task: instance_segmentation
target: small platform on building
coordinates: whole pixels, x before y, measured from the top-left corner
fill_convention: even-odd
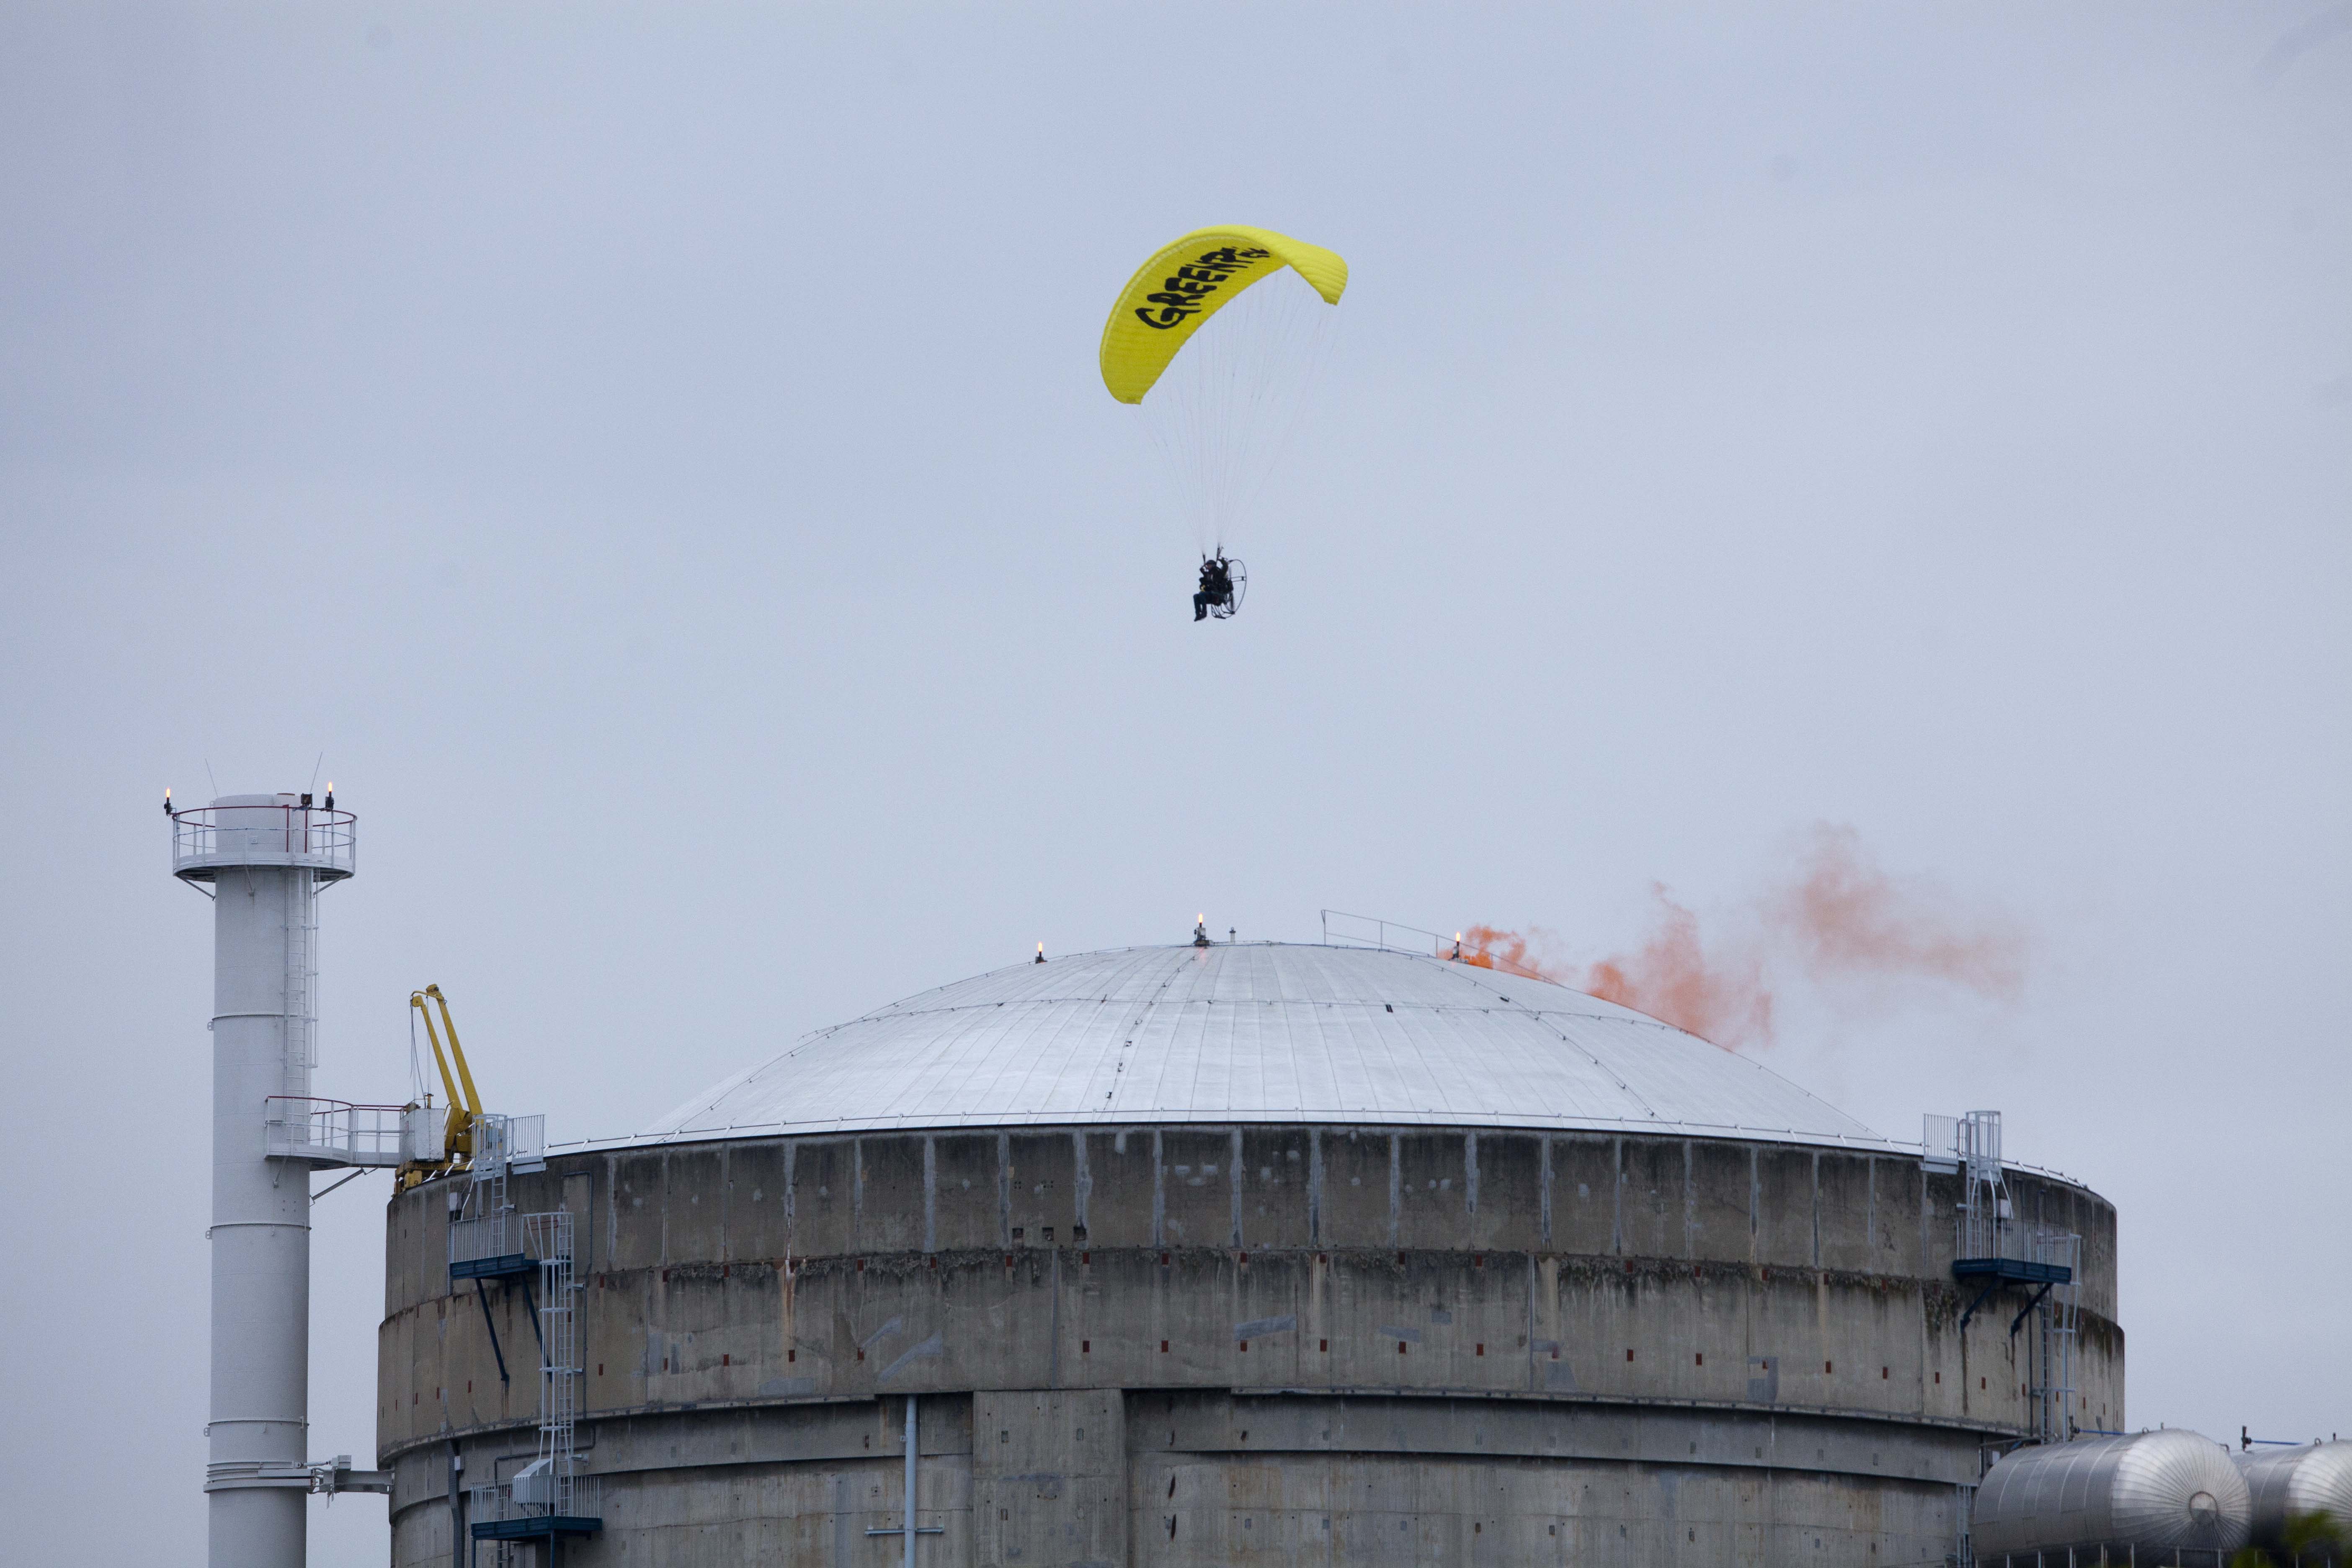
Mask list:
[[[472,1539],[478,1541],[550,1540],[559,1537],[586,1537],[602,1531],[602,1517],[547,1514],[478,1521],[470,1526]]]
[[[1982,1257],[1955,1259],[1951,1269],[1957,1282],[1981,1284],[1979,1290],[1959,1317],[1959,1329],[1964,1334],[1979,1309],[2006,1286],[2015,1285],[2031,1291],[2030,1300],[2012,1320],[2009,1332],[2013,1340],[2031,1313],[2047,1300],[2054,1289],[2072,1286],[2074,1271],[2070,1265],[2010,1257]]]
[[[1956,1259],[1951,1267],[1955,1280],[1976,1279],[2025,1283],[2039,1285],[2061,1285],[2072,1282],[2074,1271],[2066,1265],[2029,1260],[2014,1258],[1997,1257]]]
[[[451,1261],[449,1268],[451,1279],[493,1279],[531,1275],[539,1270],[541,1262],[523,1252]]]

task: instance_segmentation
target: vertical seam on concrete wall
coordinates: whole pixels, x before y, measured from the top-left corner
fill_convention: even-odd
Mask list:
[[[1243,1185],[1246,1173],[1244,1161],[1243,1132],[1236,1127],[1229,1134],[1230,1164],[1229,1180],[1231,1224],[1231,1246],[1238,1250],[1244,1246]]]
[[[1081,1130],[1072,1132],[1075,1155],[1076,1216],[1075,1223],[1080,1233],[1089,1231],[1088,1206],[1091,1190],[1091,1176],[1087,1155],[1087,1132]]]
[[[866,1239],[862,1211],[863,1194],[862,1139],[853,1137],[853,1250],[864,1249]]]
[[[1553,1240],[1552,1194],[1553,1174],[1551,1158],[1553,1140],[1549,1135],[1539,1137],[1539,1238],[1541,1247],[1549,1250]]]
[[[1612,1255],[1622,1255],[1623,1250],[1622,1224],[1622,1201],[1626,1179],[1623,1160],[1623,1139],[1612,1138],[1612,1162],[1614,1177],[1612,1205]]]
[[[1918,1291],[1921,1310],[1916,1315],[1916,1370],[1917,1397],[1922,1412],[1931,1416],[1941,1415],[1927,1391],[1936,1384],[1931,1383],[1929,1321],[1932,1310],[1927,1290],[1922,1287]]]
[[[923,1250],[927,1253],[937,1252],[936,1204],[937,1195],[936,1139],[927,1134],[923,1140],[923,1193],[924,1213]]]
[[[1465,1135],[1465,1199],[1466,1212],[1473,1221],[1473,1241],[1475,1237],[1475,1221],[1477,1212],[1479,1190],[1479,1170],[1477,1155],[1477,1131],[1470,1131]]]
[[[1319,1129],[1309,1129],[1308,1221],[1310,1245],[1320,1246],[1320,1207],[1324,1173]]]
[[[1755,1264],[1758,1258],[1758,1241],[1760,1226],[1760,1184],[1759,1155],[1755,1144],[1748,1147],[1749,1165],[1749,1263]]]
[[[1879,1246],[1876,1239],[1876,1226],[1875,1208],[1876,1188],[1875,1176],[1878,1161],[1875,1156],[1866,1156],[1867,1173],[1867,1205],[1865,1237],[1865,1256],[1868,1261],[1865,1266],[1873,1273],[1879,1272],[1878,1264]]]
[[[721,1144],[719,1152],[720,1168],[719,1174],[719,1235],[718,1258],[723,1267],[731,1261],[730,1247],[730,1231],[731,1217],[732,1170],[731,1159],[735,1145],[731,1142]]]
[[[1052,1249],[1050,1279],[1052,1294],[1049,1331],[1049,1388],[1058,1389],[1061,1355],[1060,1323],[1062,1290],[1060,1270],[1061,1248],[1057,1246]]]
[[[606,1252],[607,1258],[617,1257],[618,1223],[617,1204],[608,1198],[608,1243]],[[617,1194],[617,1166],[619,1155],[609,1153],[606,1157],[608,1194]]]
[[[1392,1132],[1389,1137],[1390,1169],[1389,1175],[1390,1226],[1390,1243],[1391,1247],[1402,1247],[1401,1215],[1402,1182],[1401,1161],[1401,1135]]]
[[[1527,1274],[1526,1309],[1524,1342],[1527,1348],[1527,1386],[1531,1393],[1536,1387],[1537,1369],[1537,1320],[1536,1311],[1538,1259],[1530,1253],[1525,1259]],[[1549,1139],[1543,1140],[1548,1148]]]
[[[1309,1279],[1309,1318],[1305,1333],[1300,1340],[1301,1360],[1304,1356],[1304,1343],[1307,1336],[1323,1336],[1328,1334],[1328,1301],[1329,1271],[1327,1258],[1318,1251],[1312,1258]]]
[[[773,1270],[779,1290],[779,1324],[782,1340],[781,1349],[788,1363],[796,1347],[795,1303],[795,1289],[788,1239],[786,1256]]]
[[[1011,1243],[1011,1230],[1010,1216],[1013,1174],[1009,1143],[1010,1132],[999,1131],[997,1138],[997,1152],[999,1163],[1000,1246],[1009,1247]]]
[[[1812,1185],[1812,1237],[1811,1258],[1813,1267],[1818,1269],[1822,1263],[1821,1229],[1822,1215],[1822,1192],[1820,1177],[1821,1154],[1816,1151],[1811,1154]]]
[[[668,1225],[669,1178],[672,1155],[667,1149],[663,1153],[660,1165],[659,1203],[661,1217],[659,1228],[660,1242],[658,1262],[666,1267],[670,1260],[667,1244],[668,1238]]]
[[[1151,1244],[1156,1247],[1165,1245],[1165,1225],[1164,1152],[1160,1131],[1156,1127],[1151,1133],[1151,1149],[1153,1173],[1151,1226]]]
[[[1915,1271],[1927,1270],[1932,1268],[1932,1255],[1927,1247],[1930,1225],[1929,1215],[1932,1204],[1930,1193],[1929,1174],[1923,1161],[1919,1175],[1918,1189],[1920,1196],[1917,1239],[1920,1247]]]
[[[1696,1258],[1697,1226],[1694,1144],[1687,1139],[1683,1141],[1685,1159],[1684,1220],[1684,1257]]]
[[[593,1235],[593,1222],[596,1186],[593,1168],[581,1173],[587,1186],[586,1214],[581,1216],[580,1232],[584,1237],[584,1248],[587,1255],[581,1266],[583,1272],[595,1269],[599,1255],[595,1249]]]
[[[785,1253],[788,1259],[795,1249],[797,1237],[796,1153],[799,1139],[784,1141],[782,1166],[783,1171],[785,1221]]]

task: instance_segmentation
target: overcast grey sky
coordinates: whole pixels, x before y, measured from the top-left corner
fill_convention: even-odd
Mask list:
[[[2015,1155],[2077,1175],[2120,1205],[2131,1420],[2299,1437],[2352,1427],[2344,1193],[2352,342],[2352,7],[1984,4],[1723,9],[1271,7],[0,7],[0,793],[10,1086],[1,1501],[26,1559],[193,1561],[202,1536],[210,910],[169,880],[159,797],[324,784],[361,814],[362,875],[325,900],[321,1093],[402,1099],[411,988],[446,987],[491,1099],[572,1137],[623,1133],[810,1028],[1023,956],[1222,931],[1311,940],[1325,905],[1434,926],[1542,923],[1589,957],[1639,935],[1657,881],[1711,919],[1772,882],[1818,823],[1849,826],[1883,864],[2032,930],[2032,975],[2017,1006],[1953,1005],[1931,991],[1790,1000],[1773,1065],[1898,1138],[1927,1110],[2004,1109]],[[1235,621],[1190,623],[1191,532],[1165,516],[1149,452],[1093,363],[1109,297],[1150,248],[1192,226],[1238,220],[1329,245],[1353,264],[1339,349],[1286,467],[1236,544],[1254,583]],[[372,1452],[383,1177],[318,1206],[313,1450]],[[383,1562],[382,1502],[313,1509],[320,1563]]]

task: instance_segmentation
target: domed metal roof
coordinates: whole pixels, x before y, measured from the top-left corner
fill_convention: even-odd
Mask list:
[[[1431,957],[1379,949],[1271,943],[1117,950],[1024,963],[936,989],[824,1031],[678,1108],[640,1137],[660,1142],[760,1134],[1047,1124],[1297,1122],[1575,1129],[1884,1146],[1871,1129],[1755,1062],[1632,1010],[1548,983]]]

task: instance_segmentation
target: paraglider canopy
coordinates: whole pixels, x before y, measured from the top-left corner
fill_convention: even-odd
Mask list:
[[[1230,617],[1239,606],[1247,574],[1225,554],[1225,545],[1274,467],[1316,378],[1349,268],[1338,254],[1273,231],[1244,226],[1218,226],[1192,231],[1152,253],[1120,291],[1104,325],[1098,356],[1103,380],[1116,400],[1139,408],[1139,421],[1167,468],[1177,515],[1189,522],[1202,559],[1201,581],[1192,599],[1196,619]]]
[[[1269,230],[1243,226],[1218,226],[1192,231],[1160,249],[1143,263],[1119,295],[1107,320],[1098,353],[1107,389],[1121,403],[1140,404],[1181,349],[1210,318],[1245,289],[1287,267],[1297,271],[1328,304],[1337,304],[1348,280],[1348,264],[1336,253]]]

